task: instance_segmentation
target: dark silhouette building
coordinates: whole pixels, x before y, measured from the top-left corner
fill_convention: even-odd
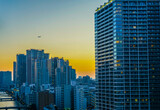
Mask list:
[[[54,98],[54,94],[49,92],[50,91],[46,90],[44,91],[38,92],[38,105],[37,103],[38,107],[37,106],[38,110],[43,110],[43,109],[45,106],[54,105],[54,101],[55,103]]]

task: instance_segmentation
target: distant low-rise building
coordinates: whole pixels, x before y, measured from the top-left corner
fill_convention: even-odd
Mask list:
[[[91,77],[90,79],[90,76],[86,75],[86,76],[81,77],[83,76],[79,76],[76,80],[76,84],[79,85],[86,85],[90,86],[95,87],[95,79],[94,81]]]

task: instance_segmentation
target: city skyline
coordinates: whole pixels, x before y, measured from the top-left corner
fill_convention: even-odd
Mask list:
[[[10,0],[3,1],[0,1],[0,12],[4,16],[0,16],[0,47],[1,51],[0,58],[0,109],[10,109],[12,108],[34,110],[68,110],[159,110],[160,106],[160,21],[160,0],[96,0],[44,0],[15,0],[14,2]],[[11,79],[12,75],[13,82]]]
[[[94,14],[96,7],[102,4],[108,0],[86,0],[76,1],[72,0],[64,1],[66,0],[57,1],[59,0],[49,1],[45,2],[41,0],[37,2],[37,1],[24,0],[24,1],[15,0],[14,2],[10,0],[6,0],[4,1],[0,1],[0,7],[1,5],[0,11],[3,16],[0,16],[0,30],[1,34],[0,41],[0,47],[1,51],[0,60],[0,71],[4,71],[8,70],[13,72],[13,64],[12,62],[16,60],[15,54],[20,54],[25,53],[25,50],[33,48],[34,49],[43,49],[53,57],[63,57],[69,60],[71,64],[77,71],[77,76],[82,75],[80,76],[88,75],[95,79],[94,48]]]

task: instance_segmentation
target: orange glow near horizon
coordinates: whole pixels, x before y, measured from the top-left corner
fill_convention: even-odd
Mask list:
[[[87,58],[88,57],[83,58],[85,57],[81,58],[78,58],[78,56],[73,58],[72,60],[72,58],[68,56],[64,57],[60,55],[59,55],[60,57],[59,58],[63,57],[65,61],[66,60],[69,60],[70,67],[71,65],[73,69],[76,69],[77,78],[79,76],[84,76],[88,75],[93,78],[95,78],[95,65],[94,56],[91,56]],[[8,54],[5,56],[1,56],[0,59],[1,63],[0,61],[0,71],[12,71],[13,73],[13,61],[16,61],[16,55],[15,53],[14,55]],[[25,50],[24,52],[20,52],[16,54],[27,54],[26,53]],[[51,53],[50,56],[51,57],[59,57],[57,56],[53,56]],[[48,52],[45,50],[44,51],[47,53],[50,53]]]
[[[24,1],[18,0],[14,0],[14,2],[11,0],[0,0],[0,12],[2,16],[0,16],[0,71],[13,71],[13,63],[16,59],[16,54],[26,54],[26,49],[44,49],[45,53],[50,53],[50,57],[57,57],[61,58],[62,57],[69,60],[71,66],[76,70],[77,76],[81,75],[82,76],[88,75],[95,79],[95,67],[94,54],[95,56],[94,47],[94,17],[95,9],[108,0],[44,0],[22,0]],[[36,36],[42,36],[39,38]]]

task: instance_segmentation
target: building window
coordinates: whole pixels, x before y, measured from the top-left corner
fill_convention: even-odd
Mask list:
[[[136,26],[133,26],[134,29],[136,29]]]
[[[116,43],[119,43],[119,41],[116,41]]]
[[[135,102],[138,102],[138,99],[135,99]]]

